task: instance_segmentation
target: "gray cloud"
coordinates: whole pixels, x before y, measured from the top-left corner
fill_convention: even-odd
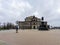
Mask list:
[[[41,18],[42,16],[46,18],[44,19],[49,22],[47,23],[53,26],[60,26],[60,22],[59,24],[60,20],[60,7],[59,3],[60,5],[60,0],[0,0],[0,22],[14,22],[18,20],[25,20],[23,19],[27,16],[35,15],[37,17]]]

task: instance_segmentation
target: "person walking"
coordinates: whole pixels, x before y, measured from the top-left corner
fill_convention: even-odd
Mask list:
[[[16,33],[18,33],[19,26],[17,24],[16,27]]]

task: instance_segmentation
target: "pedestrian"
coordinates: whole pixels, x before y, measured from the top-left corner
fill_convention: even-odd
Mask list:
[[[17,24],[16,27],[16,33],[18,33],[19,26]]]

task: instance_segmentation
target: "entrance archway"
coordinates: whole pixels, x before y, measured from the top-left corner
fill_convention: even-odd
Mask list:
[[[34,27],[33,25],[33,29],[36,29],[35,25]]]
[[[37,27],[38,26],[34,25],[33,24],[32,29],[37,29]]]

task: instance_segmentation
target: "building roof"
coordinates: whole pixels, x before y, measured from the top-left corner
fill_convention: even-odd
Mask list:
[[[34,16],[28,16],[30,17],[26,17],[25,20],[26,21],[32,21],[33,19],[39,21],[40,21],[42,20]]]

